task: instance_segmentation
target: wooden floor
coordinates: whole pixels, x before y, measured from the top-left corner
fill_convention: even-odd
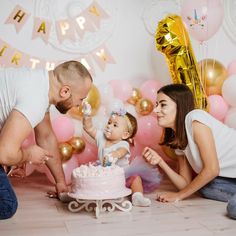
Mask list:
[[[18,196],[19,202],[19,208],[13,219],[0,221],[0,235],[3,236],[61,236],[105,236],[109,235],[114,236],[137,236],[141,235],[148,236],[166,235],[183,236],[188,235],[192,236],[227,235],[236,235],[236,221],[229,219],[225,214],[226,204],[219,202],[203,199],[196,196],[188,200],[171,204],[165,204],[155,201],[156,192],[148,195],[152,200],[152,206],[147,208],[133,207],[132,212],[122,212],[118,210],[110,213],[109,212],[101,213],[100,217],[96,220],[94,212],[90,213],[84,211],[75,213],[69,211],[66,204],[64,204],[55,199],[50,199],[46,197],[46,192],[53,189],[44,175],[36,172],[24,179],[12,178],[12,182]],[[157,191],[159,192],[165,189],[171,190],[173,187],[166,180]]]

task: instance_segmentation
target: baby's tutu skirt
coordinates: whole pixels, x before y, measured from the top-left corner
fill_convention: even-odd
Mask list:
[[[162,175],[160,173],[158,168],[147,163],[142,156],[136,156],[133,160],[128,167],[125,167],[125,175],[127,182],[128,187],[130,187],[131,182],[133,181],[136,176],[140,176],[142,180],[144,191],[145,193],[149,193],[156,189],[159,185],[162,179]]]

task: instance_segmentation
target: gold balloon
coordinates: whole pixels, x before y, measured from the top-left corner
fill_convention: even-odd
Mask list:
[[[133,105],[135,105],[138,101],[138,100],[142,98],[142,95],[140,90],[136,88],[133,88],[131,97],[127,100],[127,102]]]
[[[84,151],[85,147],[85,143],[83,139],[79,137],[75,137],[71,138],[68,142],[72,147],[73,149],[73,153],[79,154],[80,153]]]
[[[71,158],[73,151],[73,149],[71,145],[67,143],[63,143],[59,144],[59,149],[61,156],[62,163],[63,162],[67,161]]]
[[[142,115],[146,115],[150,114],[153,110],[154,106],[152,102],[153,101],[151,101],[148,99],[142,98],[144,99],[140,99],[137,103],[135,107],[136,108],[136,112]]]
[[[156,34],[156,48],[160,51],[165,54],[169,67],[173,83],[178,83],[187,85],[190,88],[194,95],[196,108],[207,109],[207,97],[202,83],[199,75],[197,63],[195,58],[187,31],[180,17],[176,15],[170,15],[159,22]]]
[[[94,116],[99,108],[100,104],[100,95],[99,91],[95,85],[93,84],[88,94],[86,99],[85,100],[91,105],[92,111],[91,115]],[[81,119],[83,114],[82,111],[82,105],[78,107],[74,107],[69,110],[68,113],[72,118]]]
[[[210,96],[208,95],[216,94],[221,95],[221,92],[222,86],[224,82],[227,77],[227,71],[225,67],[218,61],[214,59],[203,59],[205,60],[201,60],[198,64],[200,73],[203,83],[205,86],[207,95]]]

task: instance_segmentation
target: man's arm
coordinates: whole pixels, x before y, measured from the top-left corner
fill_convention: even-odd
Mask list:
[[[50,170],[55,180],[56,184],[56,188],[58,193],[62,192],[67,191],[67,185],[66,187],[64,172],[62,166],[61,158],[58,146],[58,143],[52,128],[50,120],[49,113],[46,113],[44,118],[35,128],[35,135],[36,143],[41,147],[49,151],[53,156],[54,157],[46,162],[46,163]]]
[[[14,109],[10,114],[3,127],[0,133],[0,164],[6,165],[10,166],[19,164],[25,161],[31,161],[32,163],[39,164],[43,163],[50,155],[49,152],[35,145],[25,149],[22,149],[21,146],[22,142],[26,139],[32,130],[31,125],[26,117],[20,112]]]

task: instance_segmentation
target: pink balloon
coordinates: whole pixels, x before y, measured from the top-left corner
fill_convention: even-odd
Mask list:
[[[139,143],[135,142],[136,143],[132,146],[131,144],[130,146],[130,150],[131,154],[129,162],[130,161],[131,163],[133,159],[137,156],[143,155],[142,154],[142,152],[145,146]]]
[[[151,147],[152,148],[156,149],[159,145],[158,143],[159,143],[162,133],[162,128],[158,126],[156,118],[151,115],[146,115],[148,116],[143,116],[139,117],[137,121],[138,123],[138,129],[137,133],[135,137],[135,140],[142,145]]]
[[[141,94],[142,92],[142,97],[151,100],[153,104],[156,104],[157,90],[162,86],[160,82],[157,80],[148,80],[142,84],[140,88]]]
[[[76,156],[77,161],[79,165],[84,164],[86,164],[90,162],[96,162],[94,161],[98,160],[98,156],[97,147],[88,142],[86,142],[86,144],[85,148],[83,152],[79,154],[74,154],[74,156]]]
[[[182,6],[181,12],[182,18],[185,23],[187,28],[190,35],[196,39],[201,42],[208,40],[210,38],[217,32],[221,25],[223,21],[224,13],[224,8],[220,0],[185,0]]]
[[[109,81],[109,83],[112,87],[113,89],[114,98],[115,97],[123,101],[125,101],[129,99],[131,97],[132,93],[132,87],[128,81],[126,80],[113,80]]]
[[[235,74],[236,74],[236,59],[231,62],[230,63],[227,68],[227,72],[229,76]]]
[[[209,107],[209,113],[217,119],[222,121],[225,117],[227,113],[228,109],[228,105],[225,101],[222,96],[218,95],[210,95],[209,97],[208,95]]]
[[[54,132],[56,136],[58,141],[60,142],[64,142],[69,140],[69,139],[73,137],[74,133],[74,125],[72,120],[66,116],[65,115],[63,116],[59,116],[55,118],[52,122],[52,127]]]

